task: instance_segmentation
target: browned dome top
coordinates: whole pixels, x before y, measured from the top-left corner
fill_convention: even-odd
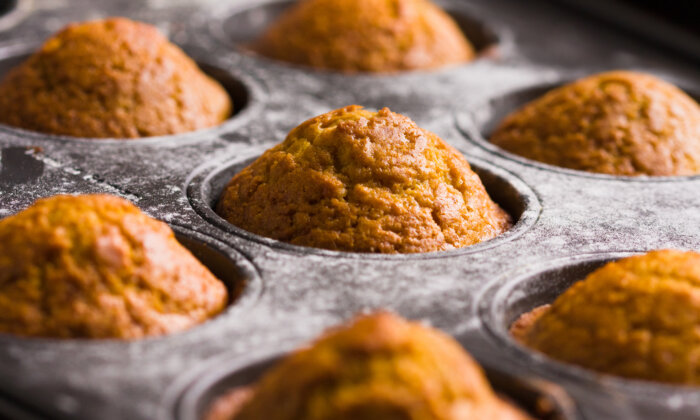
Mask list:
[[[326,69],[331,69],[349,72],[365,71],[370,72],[391,72],[405,70],[435,68],[465,62],[473,58],[475,51],[452,18],[429,0],[302,0],[285,12],[281,18],[270,26],[254,47],[263,55],[292,63]]]
[[[506,118],[492,135],[491,142],[513,153],[542,162],[568,168],[617,175],[690,175],[700,173],[700,108],[696,102],[678,88],[651,75],[627,71],[616,71],[590,76],[554,90],[516,111]]]
[[[523,336],[524,343],[557,359],[606,373],[637,379],[696,385],[700,384],[700,366],[697,362],[697,355],[700,351],[700,337],[697,332],[700,321],[700,254],[696,252],[661,250],[627,258],[608,264],[592,273],[584,280],[577,283],[555,300],[551,307],[543,311]]]
[[[149,217],[132,204],[118,197],[106,195],[84,195],[80,196],[56,196],[40,200],[22,212],[0,221],[0,332],[21,335],[66,338],[120,338],[129,339],[180,331],[201,322],[223,310],[227,303],[226,287],[177,241],[171,229],[165,224]]]
[[[102,137],[131,138],[181,133],[219,124],[230,115],[232,107],[228,94],[218,83],[203,73],[185,53],[162,36],[155,27],[123,18],[108,19],[69,25],[45,42],[43,46],[21,65],[10,72],[0,83],[0,122],[13,126],[46,133],[82,137]]]
[[[308,120],[290,132],[285,141],[267,151],[253,163],[232,178],[219,200],[216,211],[233,224],[257,234],[295,244],[337,250],[363,252],[406,253],[446,250],[467,246],[495,237],[509,228],[511,219],[489,196],[481,182],[462,155],[434,134],[420,128],[408,118],[385,109],[375,113],[356,106],[349,106]]]

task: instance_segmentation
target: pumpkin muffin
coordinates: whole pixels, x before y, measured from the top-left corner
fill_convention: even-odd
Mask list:
[[[295,352],[269,370],[253,388],[235,390],[215,404],[206,420],[247,420],[251,419],[286,420],[344,420],[357,419],[380,420],[468,420],[475,419],[524,420],[530,418],[518,409],[501,401],[494,393],[477,363],[450,337],[434,329],[406,321],[391,313],[379,313],[358,318],[349,325],[329,331],[309,347]]]
[[[131,339],[180,331],[199,323],[223,310],[227,303],[226,287],[217,279],[175,239],[173,232],[166,224],[148,217],[132,204],[120,198],[107,195],[84,195],[80,196],[58,196],[39,200],[26,210],[0,221],[0,332],[19,335],[64,338],[112,338]]]
[[[45,42],[43,46],[21,65],[10,72],[0,83],[0,122],[13,126],[46,133],[79,137],[103,138],[107,137],[132,138],[182,133],[219,124],[231,114],[232,105],[228,94],[218,83],[203,73],[185,53],[166,39],[155,27],[123,18],[111,18],[104,20],[69,25]]]
[[[650,75],[628,71],[615,71],[591,76],[551,91],[505,118],[491,137],[491,142],[508,151],[530,159],[567,168],[607,174],[633,176],[642,175],[659,176],[700,174],[700,108],[696,101],[673,85]]]
[[[584,280],[577,283],[555,300],[551,306],[540,308],[525,316],[513,326],[512,333],[524,344],[553,358],[604,373],[630,378],[679,384],[700,385],[700,253],[672,250],[660,250],[610,263],[592,273]]]
[[[509,228],[511,219],[488,195],[481,182],[462,155],[434,134],[420,128],[408,118],[385,109],[373,113],[358,106],[349,106],[308,120],[290,132],[285,141],[269,150],[249,166],[233,177],[219,200],[216,211],[230,223],[254,233],[294,244],[336,250],[360,252],[409,253],[445,250],[467,246],[495,237]]]
[[[253,47],[260,54],[276,59],[300,65],[346,72],[393,72],[405,70],[430,69],[466,62],[474,58],[474,49],[450,16],[428,0],[302,0],[285,12],[277,22],[273,23]]]

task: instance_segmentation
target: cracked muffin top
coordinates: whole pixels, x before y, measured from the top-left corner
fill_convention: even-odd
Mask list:
[[[43,46],[21,65],[11,71],[0,83],[0,122],[25,129],[51,134],[99,138],[134,138],[182,133],[219,124],[231,114],[232,106],[228,93],[217,82],[205,75],[185,53],[166,39],[155,27],[123,18],[108,19],[69,25],[45,42]]]
[[[695,100],[673,85],[650,75],[628,71],[615,71],[590,76],[553,90],[505,118],[493,134],[490,141],[508,151],[530,159],[567,168],[607,174],[633,176],[642,175],[659,176],[700,174],[700,108]]]
[[[474,57],[474,49],[451,17],[428,0],[302,0],[285,12],[279,20],[273,24],[253,46],[256,51],[268,57],[300,65],[346,72],[392,72],[406,70],[437,68],[469,61]]]
[[[556,359],[604,373],[630,378],[681,384],[700,385],[700,333],[700,253],[672,250],[660,250],[610,263],[592,273],[584,280],[577,283],[555,300],[549,308],[543,308],[536,313],[531,325],[520,332],[520,339],[523,343]]]
[[[408,118],[384,108],[378,112],[370,112],[358,106],[348,106],[308,120],[290,132],[285,141],[267,151],[249,166],[233,177],[221,195],[216,211],[230,223],[254,233],[294,244],[335,250],[359,252],[410,253],[445,250],[467,246],[495,237],[510,228],[510,217],[490,198],[481,182],[462,155],[434,134],[420,128]]]
[[[0,221],[0,332],[19,335],[64,338],[112,338],[131,339],[180,331],[199,323],[223,310],[227,303],[227,291],[223,283],[216,278],[176,240],[173,232],[166,224],[149,217],[132,204],[118,197],[106,195],[85,195],[81,196],[57,196],[39,200],[24,211]]]
[[[383,312],[359,317],[349,324],[329,331],[309,346],[290,355],[269,370],[253,388],[243,393],[235,391],[225,398],[234,398],[234,404],[228,404],[228,412],[217,406],[207,420],[238,420],[259,419],[282,420],[344,420],[357,419],[380,420],[468,420],[475,419],[524,420],[530,418],[518,409],[503,402],[496,396],[478,364],[450,337],[434,329],[410,322],[390,313]]]

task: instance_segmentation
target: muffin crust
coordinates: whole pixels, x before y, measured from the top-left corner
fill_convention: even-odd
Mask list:
[[[700,335],[697,330],[700,323],[700,253],[671,250],[659,250],[609,263],[574,285],[557,299],[550,307],[539,308],[515,324],[512,331],[523,343],[556,359],[604,373],[630,378],[671,383],[694,385],[700,385]]]
[[[185,249],[179,244],[168,226],[143,214],[138,208],[121,198],[105,195],[85,195],[81,196],[58,196],[39,200],[28,209],[0,221],[0,332],[19,335],[64,338],[112,338],[131,339],[180,331],[199,323],[223,310],[227,303],[226,287]]]
[[[249,394],[235,392],[227,397],[231,400],[229,406],[238,406],[235,412],[224,413],[221,404],[208,420],[236,419],[305,420],[347,419],[396,420],[403,419],[426,420],[463,420],[478,419],[525,420],[529,418],[518,409],[503,402],[495,395],[480,368],[452,338],[436,330],[406,321],[392,314],[383,312],[359,317],[349,325],[329,331],[309,347],[296,352],[268,371]]]
[[[351,105],[308,120],[290,132],[285,141],[269,150],[249,166],[233,177],[223,193],[217,206],[217,212],[232,224],[254,233],[294,244],[336,250],[362,252],[409,253],[445,250],[466,246],[495,237],[510,227],[510,217],[491,200],[478,177],[459,153],[435,135],[420,128],[408,118],[385,109],[373,113]]]
[[[474,57],[474,49],[450,16],[428,0],[302,0],[285,12],[281,18],[271,26],[255,44],[253,48],[263,55],[291,63],[323,69],[330,69],[348,72],[392,72],[406,70],[436,68],[468,61]]]
[[[591,76],[551,91],[505,118],[491,137],[491,142],[508,151],[530,159],[567,168],[607,174],[635,176],[639,175],[662,176],[699,174],[700,170],[700,107],[693,99],[676,87],[651,75],[627,71],[615,71]]]
[[[182,133],[219,124],[231,114],[232,105],[228,94],[217,82],[205,75],[185,53],[162,36],[155,27],[123,18],[112,18],[104,20],[69,25],[45,42],[43,46],[21,65],[10,72],[0,83],[0,122],[13,126],[45,133],[82,137],[103,138],[132,138]]]

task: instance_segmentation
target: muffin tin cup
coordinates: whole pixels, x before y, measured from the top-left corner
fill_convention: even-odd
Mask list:
[[[262,280],[255,265],[239,252],[220,241],[212,237],[181,226],[170,224],[178,242],[185,248],[217,278],[226,286],[229,296],[227,307],[220,313],[201,323],[182,331],[156,336],[150,336],[137,339],[126,340],[109,338],[103,339],[66,339],[35,337],[26,337],[0,333],[0,345],[19,345],[34,349],[49,348],[61,348],[77,350],[81,347],[92,347],[97,350],[114,348],[114,350],[135,345],[150,345],[171,340],[182,334],[187,334],[201,328],[212,328],[214,323],[222,318],[237,317],[245,310],[256,302],[263,290]]]
[[[227,392],[236,388],[250,386],[254,384],[272,367],[283,359],[288,351],[281,352],[280,349],[245,360],[241,360],[221,358],[203,368],[184,375],[179,382],[169,390],[164,406],[169,408],[161,414],[160,419],[189,420],[202,420],[215,401]],[[488,366],[483,366],[487,378],[497,394],[524,410],[536,419],[543,420],[582,420],[577,408],[565,390],[552,383],[540,379],[517,377]]]
[[[587,275],[608,263],[626,257],[643,253],[639,251],[580,255],[556,260],[541,266],[526,268],[496,281],[485,289],[480,298],[479,316],[491,338],[496,341],[497,345],[508,350],[514,360],[520,360],[534,371],[546,377],[586,384],[592,388],[600,388],[611,394],[628,401],[630,406],[645,414],[645,418],[664,417],[673,413],[674,419],[696,418],[700,408],[700,394],[697,387],[676,385],[629,379],[604,374],[570,364],[560,362],[525,346],[514,339],[510,333],[510,326],[522,315],[538,307],[552,302],[575,283],[584,279]]]
[[[253,77],[234,68],[225,60],[195,45],[181,45],[182,50],[193,59],[204,73],[216,81],[225,89],[233,104],[233,113],[224,121],[216,125],[182,133],[138,138],[91,138],[49,134],[11,126],[0,123],[0,133],[22,138],[43,141],[55,141],[95,147],[106,146],[151,146],[174,147],[215,139],[226,133],[230,133],[246,123],[261,111],[265,95],[265,89],[260,82]],[[0,44],[0,80],[6,76],[8,72],[28,59],[32,53],[42,45],[44,39],[21,39]]]
[[[338,75],[351,78],[360,76],[365,77],[380,77],[395,76],[395,73],[381,74],[373,74],[368,72],[346,73],[330,69],[317,69],[310,67],[266,57],[254,51],[253,44],[263,34],[265,29],[279,18],[285,10],[294,5],[294,1],[266,0],[247,5],[242,3],[234,6],[225,5],[212,14],[223,18],[214,19],[210,27],[211,34],[225,45],[245,54],[253,56],[267,64],[271,64],[278,67],[330,75]],[[472,44],[476,53],[474,60],[448,67],[458,67],[467,66],[476,61],[482,60],[497,59],[507,56],[512,47],[512,36],[506,27],[490,22],[486,22],[479,17],[477,12],[466,10],[462,7],[456,7],[450,2],[444,2],[437,0],[437,4],[443,7],[456,23],[462,32]],[[432,70],[410,70],[398,73],[429,72]]]
[[[329,257],[340,257],[358,259],[391,259],[406,260],[447,257],[481,252],[518,237],[535,224],[541,210],[539,199],[532,189],[515,175],[480,159],[467,157],[471,167],[478,174],[491,198],[513,217],[514,224],[509,230],[498,236],[489,240],[469,246],[453,250],[410,254],[376,254],[333,251],[316,248],[294,245],[255,234],[231,224],[216,213],[215,206],[230,179],[260,156],[260,152],[253,152],[253,157],[240,156],[215,168],[207,167],[198,169],[191,177],[187,189],[187,194],[194,209],[207,221],[225,232],[278,249],[299,254],[311,254]]]
[[[6,334],[0,334],[0,346],[19,352],[59,355],[60,363],[69,366],[77,360],[84,358],[118,358],[133,353],[137,354],[146,348],[167,350],[192,336],[202,334],[204,330],[215,331],[220,328],[220,323],[232,318],[245,320],[244,314],[258,299],[263,289],[262,280],[256,268],[250,261],[237,251],[210,236],[176,225],[171,225],[177,239],[190,252],[221,281],[225,284],[229,294],[229,303],[222,312],[203,322],[185,330],[163,335],[128,340],[112,339],[64,339],[37,337],[25,337]],[[57,397],[56,393],[33,393],[19,388],[9,366],[0,366],[0,394],[0,418],[23,420],[31,420],[47,418],[64,419],[75,418],[73,414],[50,409]],[[30,382],[27,386],[31,387],[35,386]]]
[[[591,73],[577,73],[568,75],[555,82],[541,83],[522,87],[491,98],[487,101],[471,104],[467,110],[457,112],[455,117],[458,129],[468,141],[496,157],[515,162],[519,164],[566,175],[602,180],[620,180],[628,182],[677,182],[699,180],[700,175],[682,176],[632,176],[604,174],[566,168],[526,158],[510,152],[492,143],[488,139],[501,121],[508,115],[552,90],[572,82],[581,77],[585,77]],[[698,98],[692,93],[698,90],[693,84],[686,80],[667,75],[660,76],[681,87],[692,96]]]

